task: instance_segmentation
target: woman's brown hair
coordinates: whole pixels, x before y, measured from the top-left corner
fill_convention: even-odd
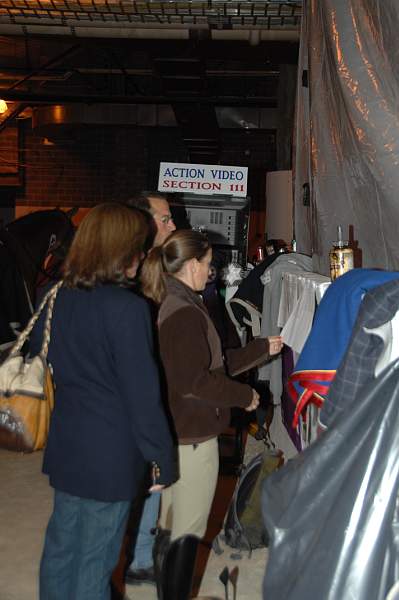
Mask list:
[[[89,289],[98,284],[111,283],[126,285],[129,280],[126,274],[126,270],[131,267],[135,259],[140,259],[148,232],[148,227],[145,217],[141,211],[116,203],[105,203],[96,206],[90,210],[79,226],[64,264],[63,270],[65,286],[73,288],[80,287]]]
[[[194,258],[201,260],[206,254],[211,247],[209,241],[202,233],[192,230],[179,230],[172,233],[161,246],[154,247],[150,252],[143,264],[140,278],[144,295],[159,304],[163,301],[166,293],[165,280],[165,274],[175,275],[182,269],[185,262]]]

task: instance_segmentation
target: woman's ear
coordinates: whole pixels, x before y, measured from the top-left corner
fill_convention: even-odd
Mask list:
[[[197,272],[198,268],[198,262],[196,258],[193,258],[188,261],[188,266],[191,273],[194,274]]]

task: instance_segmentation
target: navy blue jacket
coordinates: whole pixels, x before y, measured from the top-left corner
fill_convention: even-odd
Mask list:
[[[43,471],[49,475],[51,485],[58,490],[81,497],[108,502],[134,499],[152,460],[157,462],[161,470],[160,483],[172,483],[176,477],[175,451],[161,401],[157,366],[153,354],[153,336],[149,311],[146,302],[131,291],[114,285],[103,285],[90,291],[61,288],[55,301],[48,358],[53,368],[56,387],[55,406],[52,416],[48,441],[44,456]],[[35,328],[31,340],[31,354],[35,354],[41,342],[42,318]]]

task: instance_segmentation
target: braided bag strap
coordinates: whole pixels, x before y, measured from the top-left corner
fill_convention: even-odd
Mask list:
[[[64,282],[61,281],[52,288],[53,292],[49,297],[47,310],[43,334],[43,341],[41,350],[40,354],[45,360],[47,357],[48,349],[50,340],[51,326],[54,305],[58,291]]]
[[[34,326],[43,310],[48,303],[46,318],[44,327],[44,331],[42,347],[40,351],[40,355],[46,358],[50,339],[51,322],[54,304],[58,291],[63,284],[62,280],[49,290],[43,299],[38,308],[31,318],[24,330],[22,331],[10,352],[10,357],[18,354],[21,350],[24,344],[29,337]]]

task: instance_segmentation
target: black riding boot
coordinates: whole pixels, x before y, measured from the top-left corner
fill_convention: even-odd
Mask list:
[[[194,572],[197,549],[199,542],[199,537],[192,535],[185,535],[178,538],[171,543],[163,562],[161,577],[161,584],[159,600],[189,600],[190,596]]]
[[[164,560],[170,545],[170,537],[171,533],[170,530],[158,528],[155,539],[153,549],[153,559],[155,579],[157,588],[157,594],[159,599],[161,596],[161,591],[162,571]]]

